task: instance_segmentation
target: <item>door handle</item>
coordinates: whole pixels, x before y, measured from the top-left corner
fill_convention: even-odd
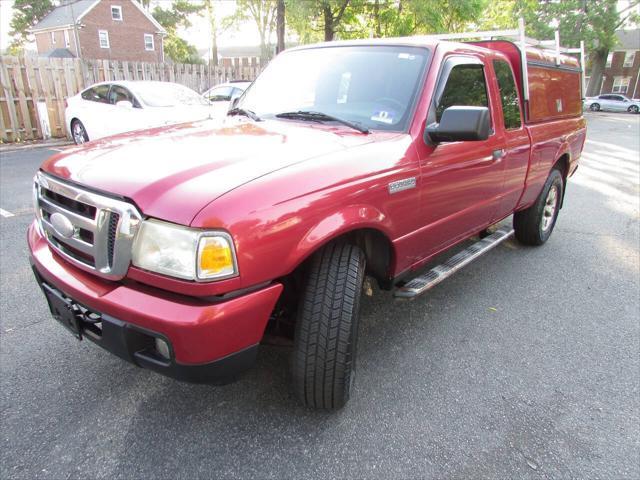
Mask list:
[[[503,149],[497,149],[499,150],[494,150],[492,154],[494,160],[497,161],[501,160],[502,158],[505,154],[505,150]]]

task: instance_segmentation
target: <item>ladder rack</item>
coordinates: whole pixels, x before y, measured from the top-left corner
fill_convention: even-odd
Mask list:
[[[580,48],[568,48],[560,46],[560,37],[558,29],[555,32],[553,40],[538,40],[525,36],[525,23],[522,17],[518,20],[518,29],[493,30],[430,35],[427,37],[442,40],[469,40],[473,39],[486,40],[493,40],[499,38],[505,38],[513,40],[520,50],[523,78],[523,92],[525,101],[529,101],[529,92],[526,50],[528,46],[536,47],[540,49],[554,54],[556,61],[556,65],[560,65],[562,54],[579,54],[579,60],[581,68],[581,90],[582,98],[584,98],[586,89],[585,80],[585,52],[584,41],[580,41]]]

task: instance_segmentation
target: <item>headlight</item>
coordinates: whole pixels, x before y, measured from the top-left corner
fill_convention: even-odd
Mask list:
[[[216,231],[205,231],[193,229],[157,220],[151,219],[143,222],[134,242],[132,256],[132,263],[140,268],[167,275],[184,279],[200,281],[222,279],[238,275],[235,252],[232,239],[228,233]]]

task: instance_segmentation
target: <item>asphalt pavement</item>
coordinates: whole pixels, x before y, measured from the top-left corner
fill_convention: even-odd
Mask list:
[[[79,342],[52,320],[29,268],[25,232],[32,219],[31,180],[40,163],[54,152],[43,148],[0,153],[0,408],[0,479],[138,478],[532,478],[640,478],[640,115],[588,113],[589,133],[581,165],[569,184],[566,200],[553,236],[543,248],[529,248],[510,240],[413,302],[395,302],[389,293],[377,291],[363,303],[355,393],[347,407],[336,413],[311,412],[297,404],[289,389],[287,347],[262,346],[256,367],[236,383],[222,387],[183,384],[126,363],[86,341]]]

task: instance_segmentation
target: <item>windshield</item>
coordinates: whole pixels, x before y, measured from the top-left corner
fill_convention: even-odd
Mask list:
[[[159,83],[150,83],[135,86],[135,92],[138,96],[147,106],[154,107],[191,106],[196,105],[209,105],[209,102],[194,91],[185,86],[171,83],[157,82]]]
[[[333,47],[305,49],[285,53],[273,60],[246,92],[238,107],[255,112],[260,118],[269,118],[283,112],[308,111],[322,112],[363,126],[370,129],[402,131],[406,128],[421,78],[430,52],[424,48],[392,46],[357,46]]]

